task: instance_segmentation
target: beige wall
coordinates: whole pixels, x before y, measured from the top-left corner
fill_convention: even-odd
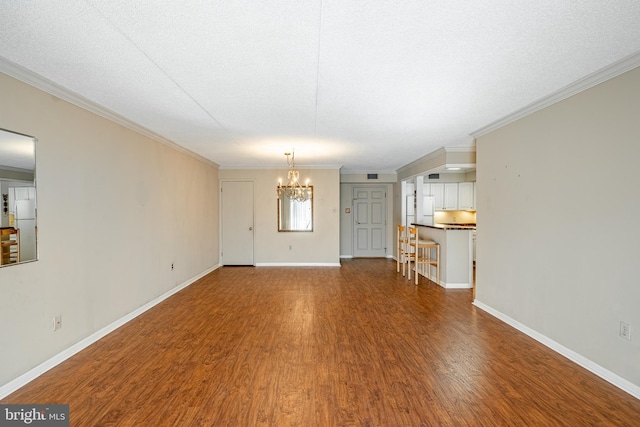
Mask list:
[[[640,232],[637,219],[640,213],[640,180],[637,171],[640,154],[640,68],[631,71],[537,112],[479,138],[477,142],[477,297],[478,301],[603,368],[640,388],[640,283],[638,271]],[[631,324],[632,342],[618,337],[620,320]]]
[[[314,191],[313,213],[314,232],[277,232],[277,204],[276,189],[279,179],[286,180],[288,170],[252,169],[242,169],[238,170],[222,169],[219,172],[220,181],[230,181],[237,180],[252,181],[254,185],[254,261],[256,265],[275,264],[339,265],[339,255],[340,229],[339,216],[340,198],[339,169],[299,169],[302,182],[309,179]]]
[[[37,154],[39,262],[0,268],[0,386],[8,382],[152,300],[218,264],[218,171],[215,165],[198,160],[0,73],[0,127],[38,137]],[[53,316],[62,314],[62,329],[52,332]]]

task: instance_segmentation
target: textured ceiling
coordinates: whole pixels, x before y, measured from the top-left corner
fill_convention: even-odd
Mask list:
[[[298,166],[342,166],[344,171],[390,172],[442,147],[473,146],[470,133],[556,91],[593,72],[640,51],[640,0],[601,1],[427,0],[250,0],[222,1],[128,0],[0,0],[0,56],[224,167],[282,167],[286,160],[283,153],[294,147]]]

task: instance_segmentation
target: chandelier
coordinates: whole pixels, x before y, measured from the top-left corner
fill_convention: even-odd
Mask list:
[[[311,195],[311,188],[309,185],[309,180],[307,179],[305,186],[302,186],[299,181],[299,171],[295,169],[295,154],[293,150],[290,152],[283,153],[287,156],[287,164],[289,168],[288,175],[288,183],[283,186],[280,180],[277,189],[277,194],[279,199],[285,197],[299,202],[303,202],[310,199]]]

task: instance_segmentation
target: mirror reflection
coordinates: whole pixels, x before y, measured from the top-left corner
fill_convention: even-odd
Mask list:
[[[288,231],[309,232],[313,231],[313,187],[308,185],[308,199],[301,201],[297,200],[285,191],[280,193],[278,200],[278,231]]]
[[[2,209],[0,213],[0,266],[4,267],[21,263],[37,260],[37,241],[35,159],[35,138],[6,130],[0,128],[0,188]]]

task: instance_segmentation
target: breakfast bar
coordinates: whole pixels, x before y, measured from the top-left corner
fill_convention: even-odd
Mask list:
[[[440,285],[447,289],[458,288],[473,288],[473,233],[476,229],[475,225],[445,224],[440,224],[430,225],[418,223],[413,223],[410,225],[418,227],[419,238],[426,240],[432,240],[440,245]]]

